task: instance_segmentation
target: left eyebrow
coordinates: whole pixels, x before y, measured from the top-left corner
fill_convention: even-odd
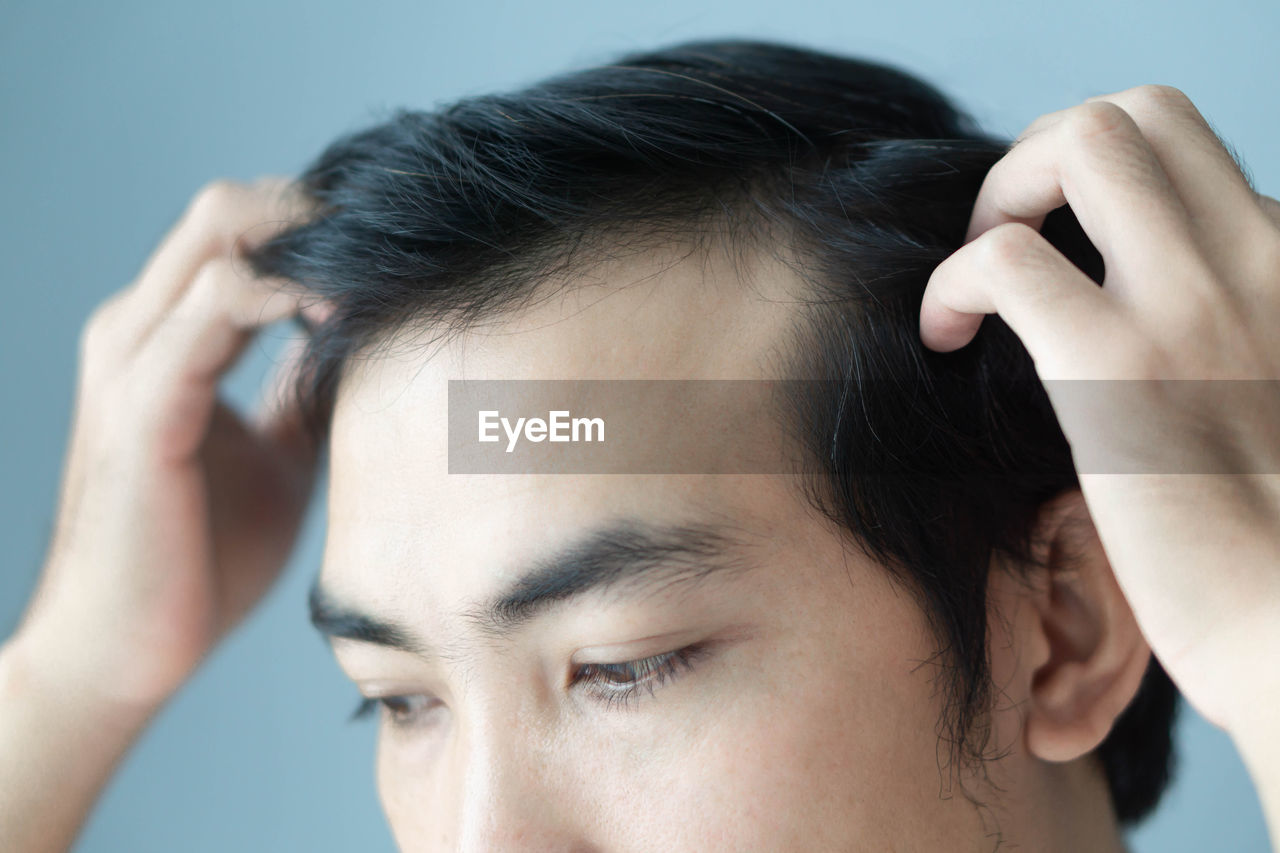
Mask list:
[[[505,590],[482,605],[466,611],[462,617],[491,638],[504,639],[532,620],[592,592],[614,591],[621,597],[636,596],[739,571],[759,565],[745,558],[742,538],[729,526],[702,524],[680,525],[656,525],[629,519],[600,527],[549,557],[536,562]],[[340,602],[316,579],[309,594],[310,620],[321,633],[404,650],[430,659],[441,655],[406,626],[365,612]]]

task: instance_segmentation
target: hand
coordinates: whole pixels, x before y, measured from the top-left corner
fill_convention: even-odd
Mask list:
[[[317,457],[285,392],[296,372],[297,340],[250,424],[218,398],[218,382],[261,327],[303,311],[304,291],[294,282],[251,278],[235,256],[240,246],[261,242],[306,212],[286,179],[270,177],[248,185],[219,180],[202,189],[148,261],[136,280],[97,307],[82,330],[77,393],[54,533],[36,596],[14,639],[31,661],[28,669],[95,689],[104,699],[141,705],[159,704],[181,684],[208,651],[269,588],[290,553],[312,489]]]
[[[1140,86],[1037,118],[988,174],[978,195],[965,245],[936,268],[922,298],[920,330],[926,346],[948,352],[972,340],[984,313],[997,312],[1019,337],[1032,357],[1072,450],[1084,497],[1112,568],[1150,647],[1188,702],[1210,721],[1232,732],[1267,699],[1280,697],[1280,392],[1280,202],[1257,193],[1186,95],[1166,86]],[[1101,289],[1038,233],[1046,213],[1067,202],[1106,263]]]

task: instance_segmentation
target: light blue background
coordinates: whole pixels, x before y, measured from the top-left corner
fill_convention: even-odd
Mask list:
[[[990,128],[1011,137],[1038,115],[1099,94],[1153,81],[1183,88],[1246,161],[1261,191],[1280,196],[1279,3],[1255,2],[901,2],[689,2],[429,3],[206,2],[0,3],[0,261],[3,271],[0,398],[6,404],[0,453],[0,529],[9,557],[0,570],[0,637],[11,632],[34,583],[48,538],[69,423],[78,333],[89,310],[130,280],[197,188],[211,178],[294,173],[337,133],[368,124],[376,110],[403,105],[426,108],[460,96],[519,86],[560,70],[612,60],[618,53],[686,38],[720,35],[778,38],[893,62],[942,86]],[[304,589],[321,561],[324,482],[286,578],[162,714],[132,752],[93,815],[78,850],[97,851],[392,850],[377,801],[372,772],[373,725],[343,722],[357,697],[305,620]],[[1184,707],[1179,777],[1155,818],[1133,836],[1134,853],[1267,850],[1257,797],[1228,738]],[[227,396],[242,406],[250,404],[287,327],[268,329],[227,380]]]

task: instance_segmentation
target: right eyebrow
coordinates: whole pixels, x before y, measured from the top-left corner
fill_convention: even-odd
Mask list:
[[[593,591],[620,590],[620,597],[655,592],[675,584],[697,582],[714,575],[723,575],[758,565],[741,557],[741,541],[724,525],[659,526],[630,519],[600,527],[548,558],[537,562],[504,591],[463,616],[491,638],[508,638],[526,623]],[[405,651],[430,659],[439,654],[409,627],[340,602],[316,578],[309,595],[310,620],[320,633]]]
[[[311,624],[325,636],[350,639],[404,651],[424,657],[434,656],[431,650],[400,626],[339,602],[322,586],[317,578],[311,588],[308,600]]]

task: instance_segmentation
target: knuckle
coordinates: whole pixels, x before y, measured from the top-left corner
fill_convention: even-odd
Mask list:
[[[209,317],[217,308],[225,293],[225,273],[228,263],[223,257],[216,257],[206,261],[197,269],[185,290],[165,315],[159,327],[171,329],[187,329],[192,321]]]
[[[113,318],[118,308],[121,294],[116,294],[97,305],[90,313],[82,326],[79,339],[79,345],[82,355],[99,351],[103,346],[105,340],[111,337],[111,328],[114,323]]]
[[[117,330],[115,321],[110,318],[112,303],[105,303],[94,310],[82,328],[78,343],[78,360],[76,400],[77,406],[89,413],[86,417],[91,417],[96,408],[96,400],[113,399],[124,369],[123,354],[128,342]]]
[[[979,261],[985,265],[1001,267],[1020,267],[1039,254],[1041,235],[1031,226],[1021,222],[1007,222],[993,227],[979,237],[975,242],[979,248]]]
[[[81,341],[84,342],[101,338],[103,327],[107,324],[108,304],[104,302],[95,307],[87,317],[81,329]]]
[[[1040,115],[1025,127],[1015,140],[1015,144],[1023,142],[1029,137],[1041,132],[1052,126],[1062,119],[1064,110],[1059,110],[1052,112]]]
[[[1184,110],[1193,108],[1190,98],[1178,88],[1163,84],[1145,84],[1134,88],[1133,93],[1134,100],[1158,110],[1177,109]]]
[[[231,264],[225,257],[219,256],[205,261],[199,268],[193,278],[187,298],[181,301],[193,303],[203,308],[214,305],[225,295],[227,284],[227,274]]]
[[[204,222],[218,221],[225,218],[235,205],[243,189],[238,182],[220,177],[207,183],[197,191],[190,203],[189,212],[192,218]]]
[[[1088,144],[1100,139],[1107,139],[1119,134],[1128,134],[1136,128],[1132,118],[1123,108],[1109,101],[1095,101],[1082,104],[1076,108],[1066,127],[1077,142]]]

